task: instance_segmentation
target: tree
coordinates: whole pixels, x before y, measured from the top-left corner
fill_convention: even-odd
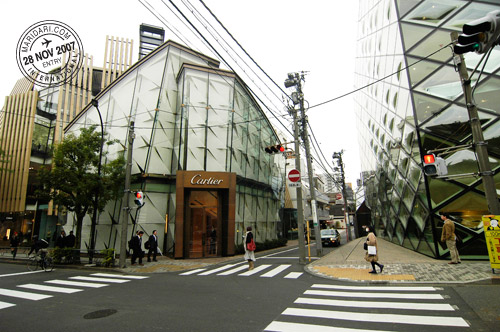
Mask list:
[[[102,165],[100,182],[97,172],[99,161],[99,153],[101,141],[101,132],[95,132],[96,126],[81,129],[81,134],[77,137],[71,133],[54,149],[52,164],[41,169],[39,173],[40,187],[38,191],[38,198],[53,200],[54,204],[62,206],[75,213],[77,226],[75,238],[78,250],[81,245],[81,239],[83,220],[87,213],[93,214],[96,189],[98,188],[98,211],[103,211],[107,203],[111,200],[120,198],[123,193],[123,189],[125,170],[125,160],[123,154],[114,160]],[[106,145],[113,145],[116,141],[106,141]],[[102,161],[105,162],[107,153],[103,153]]]

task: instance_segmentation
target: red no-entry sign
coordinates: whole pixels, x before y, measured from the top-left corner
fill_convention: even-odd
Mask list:
[[[292,169],[288,174],[288,179],[292,182],[298,182],[300,179],[300,172],[298,170],[294,169]]]
[[[342,198],[342,194],[341,193],[337,193],[336,196],[336,200],[341,200]]]

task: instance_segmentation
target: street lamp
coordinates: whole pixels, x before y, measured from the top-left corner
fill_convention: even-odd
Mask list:
[[[98,185],[96,186],[94,202],[94,212],[92,218],[91,225],[89,262],[91,264],[93,259],[93,255],[95,247],[95,236],[97,220],[98,206],[98,199],[99,191],[101,180],[101,168],[102,156],[104,140],[104,131],[102,118],[101,113],[98,106],[98,100],[92,98],[91,103],[96,109],[98,113],[100,121],[101,129],[101,141],[99,153],[98,174]]]

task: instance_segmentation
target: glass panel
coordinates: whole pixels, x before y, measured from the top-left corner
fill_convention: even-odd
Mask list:
[[[464,5],[464,2],[459,1],[447,0],[427,0],[420,5],[408,14],[404,20],[407,21],[434,26],[438,26],[455,12],[459,8]]]
[[[498,195],[500,195],[500,173],[499,173],[494,176],[494,181],[496,185],[497,196]],[[476,188],[484,192],[484,186],[481,180],[481,183]],[[500,165],[498,161],[497,160],[496,166],[495,168],[491,168],[493,169],[498,168]],[[490,164],[492,159],[490,156]]]
[[[432,28],[405,23],[401,23],[402,34],[406,50],[407,50],[414,46],[418,42],[424,39],[432,30]],[[410,64],[413,62],[409,61],[408,63]]]
[[[433,115],[439,112],[448,105],[448,102],[441,101],[437,99],[430,97],[425,96],[418,93],[414,93],[415,112],[417,117],[418,123],[420,123],[424,121]]]
[[[404,236],[404,230],[401,224],[397,224],[396,227],[395,232],[398,240],[398,244],[402,245],[403,244]]]
[[[410,165],[409,171],[407,177],[408,182],[412,187],[415,191],[418,187],[418,185],[420,181],[420,177],[422,173],[421,167],[412,159],[410,159]]]
[[[500,121],[497,121],[496,123],[489,127],[484,131],[484,139],[487,141],[488,145],[488,150],[490,153],[494,153],[498,155],[500,155]],[[483,116],[481,113],[480,117],[483,118]]]
[[[399,220],[402,225],[406,228],[410,214],[404,205],[401,205],[401,207],[399,215]]]
[[[466,227],[477,229],[481,222],[481,216],[489,213],[487,203],[484,195],[481,195],[474,192],[469,192],[455,200],[441,209],[441,211],[449,213],[454,216],[458,216],[460,218],[455,218],[456,221]]]
[[[447,22],[442,26],[447,28],[461,31],[464,24],[483,17],[488,13],[494,10],[498,10],[498,6],[484,4],[472,2],[468,6],[453,17]]]
[[[409,11],[414,8],[415,5],[421,1],[419,0],[397,0],[397,5],[400,17],[402,17]]]
[[[407,56],[407,61],[408,65],[412,65],[408,68],[408,72],[410,77],[411,85],[414,86],[437,69],[441,65],[434,62],[426,61],[422,61],[415,63],[419,60],[416,58]]]
[[[433,178],[428,177],[429,181],[429,189],[431,198],[432,208],[434,208],[441,203],[446,200],[452,197],[464,189],[449,182]]]
[[[454,105],[452,105],[439,114],[430,120],[422,126],[426,131],[445,139],[460,142],[471,134],[468,111],[465,107]],[[480,112],[479,115],[482,125],[485,124],[494,117],[486,113]]]
[[[189,214],[190,218],[189,223],[188,244],[189,258],[212,256],[216,256],[220,246],[217,245],[217,234],[221,234],[222,230],[218,221],[218,197],[216,191],[191,191],[189,197]]]
[[[474,99],[477,104],[477,108],[488,110],[497,114],[500,115],[500,108],[497,106],[500,105],[500,95],[498,92],[500,89],[500,79],[492,77],[485,82],[481,80],[480,84],[475,90],[474,95]],[[460,98],[460,102],[464,103],[464,97]]]
[[[410,55],[415,56],[422,58],[428,57],[430,54],[434,54],[427,59],[443,62],[447,62],[452,56],[452,52],[449,51],[449,49],[445,49],[439,52],[433,53],[440,49],[445,45],[448,45],[451,41],[449,31],[436,30],[435,32],[430,35],[413,49],[409,53]]]
[[[468,150],[461,150],[452,154],[446,158],[446,162],[449,175],[475,173],[477,174],[479,170],[476,155],[474,151]],[[456,181],[469,185],[476,181],[479,178],[473,176],[465,178],[454,178],[455,182]],[[498,166],[498,162],[495,158],[489,157],[490,162],[490,166],[493,168]]]
[[[407,207],[410,211],[413,205],[413,202],[415,194],[408,184],[405,188],[405,191],[403,197],[403,201],[406,207]],[[406,228],[406,225],[405,226]]]
[[[412,217],[410,217],[406,230],[406,236],[404,246],[414,251],[417,247],[419,243],[419,234],[421,233],[417,228],[415,222]]]
[[[416,225],[420,231],[424,231],[425,223],[427,219],[428,215],[428,211],[425,204],[419,199],[416,199],[415,202],[413,209],[412,216],[412,220]]]
[[[446,66],[441,68],[435,73],[430,77],[416,87],[416,90],[432,95],[443,98],[453,100],[462,94],[462,86],[460,81],[457,77],[457,73],[453,67],[449,66]]]

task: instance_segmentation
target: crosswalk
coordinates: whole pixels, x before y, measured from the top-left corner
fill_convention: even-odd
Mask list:
[[[99,288],[108,286],[112,284],[119,284],[129,282],[133,280],[147,279],[147,276],[127,275],[122,274],[100,273],[95,273],[88,276],[75,276],[64,279],[57,279],[47,280],[42,283],[28,283],[15,286],[23,290],[14,289],[0,288],[0,310],[11,307],[16,306],[14,299],[37,301],[51,298],[58,294],[71,294],[81,292],[89,288]]]
[[[222,276],[235,275],[244,277],[255,276],[266,278],[270,278],[280,276],[286,279],[298,279],[304,272],[287,271],[293,266],[290,264],[281,264],[277,265],[271,264],[263,264],[256,266],[253,270],[248,270],[248,265],[244,263],[237,263],[235,264],[229,264],[219,267],[211,269],[200,268],[181,273],[178,275],[185,276],[191,275],[204,276],[211,275]]]
[[[319,284],[314,284],[294,301],[293,306],[285,309],[278,318],[267,326],[263,331],[279,331],[286,332],[305,331],[342,332],[371,331],[400,331],[420,329],[426,330],[431,327],[439,331],[449,328],[454,331],[461,328],[470,328],[469,322],[459,316],[458,308],[445,302],[446,298],[439,292],[439,288],[423,286],[414,287],[359,286],[350,286]]]

